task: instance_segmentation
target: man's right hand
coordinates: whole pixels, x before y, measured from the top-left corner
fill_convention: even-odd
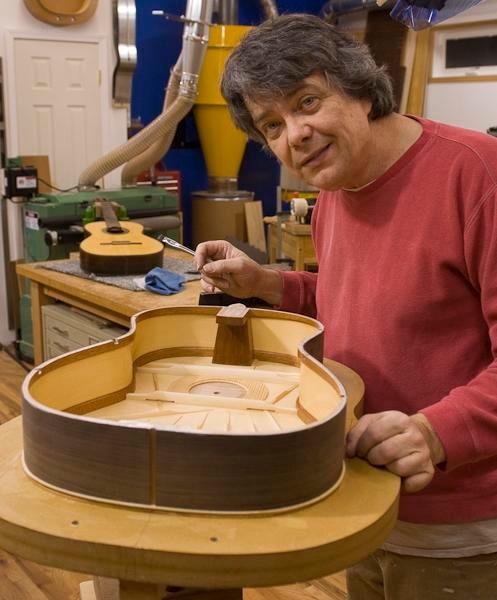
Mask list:
[[[277,305],[281,303],[283,285],[280,274],[276,271],[262,267],[244,253],[228,242],[221,240],[201,243],[196,247],[195,260],[197,267],[201,272],[202,277],[201,286],[204,292],[213,292],[217,288],[235,297],[242,298],[257,297],[273,305]]]

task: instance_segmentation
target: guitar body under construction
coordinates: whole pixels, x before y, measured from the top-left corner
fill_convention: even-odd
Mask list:
[[[298,315],[234,305],[221,310],[217,307],[175,307],[144,312],[133,318],[131,332],[112,341],[71,353],[36,367],[24,384],[23,426],[24,430],[24,465],[30,475],[43,484],[61,491],[103,501],[172,510],[237,513],[287,510],[320,500],[338,487],[344,476],[344,443],[347,396],[341,382],[322,364],[322,325],[315,320]]]

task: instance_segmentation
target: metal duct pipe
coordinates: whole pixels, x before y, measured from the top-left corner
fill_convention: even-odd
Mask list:
[[[265,17],[268,19],[277,17],[279,14],[276,4],[274,0],[261,0],[261,4],[264,11]]]
[[[220,24],[231,25],[238,23],[238,0],[214,0],[214,5],[213,12],[217,17],[216,23]]]
[[[159,140],[144,152],[131,160],[125,165],[121,175],[121,185],[126,186],[133,185],[136,181],[137,176],[142,172],[150,168],[158,162],[168,151],[174,137],[175,129],[170,134]],[[212,9],[213,13],[217,15],[218,22],[225,24],[237,23],[238,17],[238,0],[214,0]],[[177,97],[182,71],[182,54],[171,72],[165,97],[163,110],[165,111]]]
[[[185,25],[183,35],[183,43],[181,55],[171,73],[165,96],[163,111],[165,112],[177,98],[178,94],[192,101],[192,106],[197,94],[199,73],[203,62],[208,41],[210,23],[213,7],[213,0],[188,0],[185,15]],[[154,165],[168,151],[174,137],[177,123],[165,135],[139,155],[127,162],[121,175],[121,182],[124,186],[134,184],[138,174]]]
[[[111,171],[145,151],[154,143],[166,137],[173,135],[178,123],[185,117],[193,105],[197,92],[199,74],[207,46],[210,22],[212,15],[212,0],[188,0],[185,18],[182,55],[183,71],[179,86],[179,92],[177,97],[170,107],[139,133],[118,148],[110,152],[93,163],[81,174],[78,185],[80,189],[95,186],[96,181]]]
[[[179,95],[186,97],[194,101],[197,93],[199,75],[205,55],[209,37],[209,30],[212,13],[213,4],[212,0],[188,0],[185,16],[185,24],[183,36],[183,45],[182,49],[183,61],[183,71],[180,83]]]
[[[375,0],[330,0],[322,7],[321,12],[325,20],[333,20],[338,16],[364,10],[376,9],[380,8]],[[383,4],[381,8],[385,8]]]

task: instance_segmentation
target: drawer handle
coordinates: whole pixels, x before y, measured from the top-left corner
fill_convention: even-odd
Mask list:
[[[69,347],[59,343],[59,342],[54,341],[56,342],[53,342],[53,345],[57,347],[64,352],[68,352],[70,349]]]
[[[65,337],[67,337],[69,336],[69,332],[68,330],[64,330],[56,326],[53,326],[52,329],[57,333]]]

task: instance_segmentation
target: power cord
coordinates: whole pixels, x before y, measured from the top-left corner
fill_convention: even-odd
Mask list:
[[[78,185],[66,189],[62,189],[55,186],[49,183],[40,177],[38,175],[38,180],[43,183],[43,184],[56,191],[58,191],[62,193],[73,191],[73,190],[78,189]]]
[[[2,198],[4,200],[8,200],[13,204],[18,205],[23,204],[28,200],[25,198],[21,198],[17,200],[8,197],[4,195]]]

